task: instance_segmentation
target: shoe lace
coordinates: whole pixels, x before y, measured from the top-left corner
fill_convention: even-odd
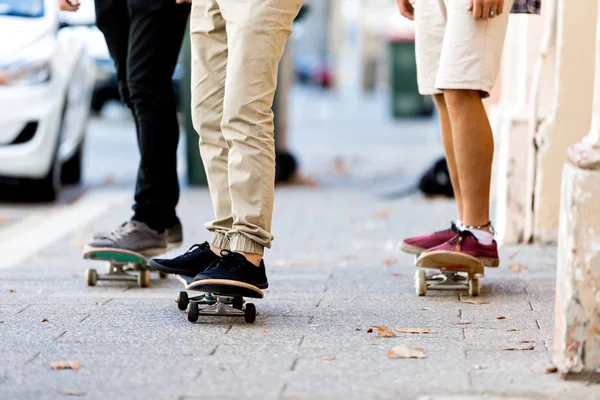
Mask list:
[[[116,228],[108,232],[105,236],[108,239],[115,242],[120,240],[121,239],[133,230],[134,226],[133,227],[131,221],[126,221],[120,225]]]
[[[224,269],[231,270],[229,271],[234,271],[241,268],[240,257],[244,257],[238,253],[227,250],[220,250],[221,260],[220,260],[209,267],[210,269],[218,267]]]
[[[182,255],[187,256],[195,252],[195,250],[199,249],[201,250],[205,249],[210,246],[209,245],[207,242],[205,242],[201,244],[194,244]]]
[[[462,243],[466,238],[471,237],[475,238],[472,232],[471,232],[467,230],[460,230],[454,238],[450,239],[448,243],[455,246],[456,251],[460,251],[461,247],[462,247]]]

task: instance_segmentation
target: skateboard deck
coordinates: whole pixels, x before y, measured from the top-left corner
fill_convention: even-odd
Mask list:
[[[97,270],[88,268],[85,272],[86,283],[90,286],[95,286],[97,282],[102,280],[111,281],[136,281],[139,287],[146,287],[150,286],[150,270],[148,269],[149,259],[144,255],[130,250],[109,248],[85,248],[83,254],[84,259],[105,261],[108,262],[106,274],[98,274]],[[166,278],[166,274],[160,273],[160,278]],[[137,276],[131,273],[136,272]]]
[[[420,258],[418,253],[415,257],[415,266],[422,269],[417,270],[415,276],[415,291],[418,296],[425,296],[428,290],[468,290],[470,296],[479,296],[480,292],[480,283],[479,278],[484,276],[484,266],[480,261],[473,257],[468,258],[466,262],[462,262],[463,259],[450,260],[450,263],[441,261],[436,257]],[[428,275],[424,269],[438,270]]]
[[[240,282],[219,280],[194,282],[194,277],[179,275],[175,276],[184,286],[186,290],[203,292],[203,294],[195,297],[189,298],[187,292],[183,291],[178,294],[176,301],[180,310],[185,310],[189,321],[196,323],[200,315],[211,316],[237,316],[244,317],[246,322],[250,323],[254,322],[257,314],[254,304],[250,303],[245,304],[244,297],[261,298],[264,296],[261,290],[252,285],[244,284]],[[231,284],[234,282],[238,285]]]
[[[253,285],[238,281],[217,279],[205,280],[194,282],[194,277],[190,277],[181,275],[177,275],[176,278],[182,282],[187,290],[199,291],[207,293],[212,293],[217,295],[230,296],[238,296],[254,298],[263,298],[264,294],[261,289]]]

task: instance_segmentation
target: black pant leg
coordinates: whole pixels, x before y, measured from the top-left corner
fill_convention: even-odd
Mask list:
[[[126,2],[118,0],[97,0],[95,3],[96,23],[99,29],[104,35],[110,55],[114,62],[117,73],[117,78],[120,94],[123,102],[131,108],[131,104],[129,98],[129,92],[126,81],[127,77],[127,73],[126,69],[129,44],[129,12]]]
[[[135,219],[145,222],[158,231],[171,227],[177,220],[175,209],[179,199],[179,185],[177,173],[177,149],[179,138],[179,128],[176,111],[176,101],[172,81],[172,76],[177,62],[190,9],[190,4],[177,5],[174,0],[127,0],[130,30],[126,73],[129,97],[138,128],[138,141],[141,157],[135,195]]]

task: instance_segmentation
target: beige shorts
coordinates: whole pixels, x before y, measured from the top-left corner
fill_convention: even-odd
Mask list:
[[[469,10],[470,0],[415,0],[415,41],[419,92],[423,95],[441,94],[444,89],[480,90],[482,97],[488,97],[496,81],[501,63],[501,58],[507,27],[510,10],[514,0],[505,0],[503,14],[487,20],[475,20]]]

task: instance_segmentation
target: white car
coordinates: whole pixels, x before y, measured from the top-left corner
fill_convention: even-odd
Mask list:
[[[0,185],[0,191],[25,189],[28,194],[41,201],[51,201],[55,199],[62,183],[79,183],[81,176],[82,152],[95,76],[95,63],[88,53],[86,45],[91,30],[86,27],[60,27],[57,0],[0,0]]]

